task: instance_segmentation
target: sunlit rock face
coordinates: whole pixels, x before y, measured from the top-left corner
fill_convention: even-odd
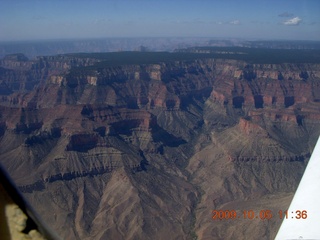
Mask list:
[[[110,65],[97,56],[62,55],[28,60],[20,56],[4,58],[1,62],[0,77],[0,160],[8,170],[20,189],[48,223],[50,223],[61,237],[67,239],[193,239],[243,239],[249,234],[261,239],[273,239],[281,222],[279,218],[253,221],[241,218],[232,221],[212,219],[212,210],[219,209],[235,210],[239,213],[252,209],[257,212],[266,208],[275,212],[286,208],[299,181],[320,131],[320,66],[315,63],[254,64],[241,60],[208,58]]]

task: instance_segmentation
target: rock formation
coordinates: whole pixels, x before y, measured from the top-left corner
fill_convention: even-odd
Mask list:
[[[109,59],[109,55],[89,54],[71,54],[27,60],[20,55],[6,57],[0,63],[0,151],[1,161],[14,179],[19,188],[47,222],[51,223],[58,234],[65,239],[186,239],[240,239],[251,235],[255,239],[273,239],[281,222],[276,212],[286,209],[298,184],[316,140],[320,133],[320,62],[292,63],[254,63],[229,57],[214,58],[208,54],[163,55],[157,54],[142,55],[136,54],[133,60],[122,63],[121,52],[112,56],[116,64]],[[244,211],[253,210],[258,213],[262,210],[271,210],[274,214],[270,220],[253,219],[212,220],[212,210],[235,210],[240,214]]]

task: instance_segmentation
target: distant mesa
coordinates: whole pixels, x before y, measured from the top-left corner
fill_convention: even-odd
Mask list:
[[[10,61],[27,61],[29,60],[25,55],[21,53],[16,53],[18,54],[10,54],[5,56],[3,60]]]

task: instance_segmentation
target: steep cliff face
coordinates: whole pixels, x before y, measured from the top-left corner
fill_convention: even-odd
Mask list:
[[[72,57],[67,55],[56,56],[52,57],[38,57],[33,60],[29,60],[22,54],[13,54],[5,57],[4,59],[0,60],[0,71],[1,75],[0,82],[1,84],[5,84],[7,88],[11,91],[30,91],[34,89],[34,87],[44,82],[48,77],[68,70],[72,67],[82,66],[88,66],[98,61],[99,60],[81,58],[81,59]],[[1,95],[8,95],[12,92],[8,92]]]
[[[239,211],[271,209],[275,212],[286,208],[299,181],[313,146],[320,132],[320,65],[315,63],[295,64],[255,64],[237,60],[204,58],[135,64],[111,65],[98,58],[63,55],[54,57],[41,57],[32,61],[13,57],[2,60],[0,78],[10,92],[0,93],[0,159],[15,180],[19,188],[47,221],[53,224],[57,232],[65,238],[84,239],[126,239],[130,238],[155,239],[171,238],[184,239],[204,238],[235,239],[254,234],[258,239],[273,239],[281,220],[275,217],[267,221],[250,222],[252,227],[244,228],[249,219],[212,221],[212,210],[226,209]],[[17,91],[12,84],[22,73],[35,74],[38,80],[28,91]]]

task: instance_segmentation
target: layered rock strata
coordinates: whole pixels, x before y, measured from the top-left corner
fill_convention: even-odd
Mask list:
[[[286,207],[299,181],[320,131],[320,68],[318,63],[292,64],[256,64],[235,60],[205,58],[192,60],[163,61],[147,64],[129,64],[114,66],[105,65],[101,59],[76,57],[72,54],[52,57],[42,57],[29,61],[20,56],[6,58],[1,61],[0,90],[0,159],[15,180],[19,188],[47,221],[51,223],[63,238],[82,239],[162,239],[166,237],[181,239],[238,239],[253,234],[260,239],[273,239],[281,220],[275,217],[267,221],[250,222],[252,227],[244,228],[248,220],[240,219],[236,222],[212,220],[212,209],[233,209],[237,211],[270,209],[276,212]]]

